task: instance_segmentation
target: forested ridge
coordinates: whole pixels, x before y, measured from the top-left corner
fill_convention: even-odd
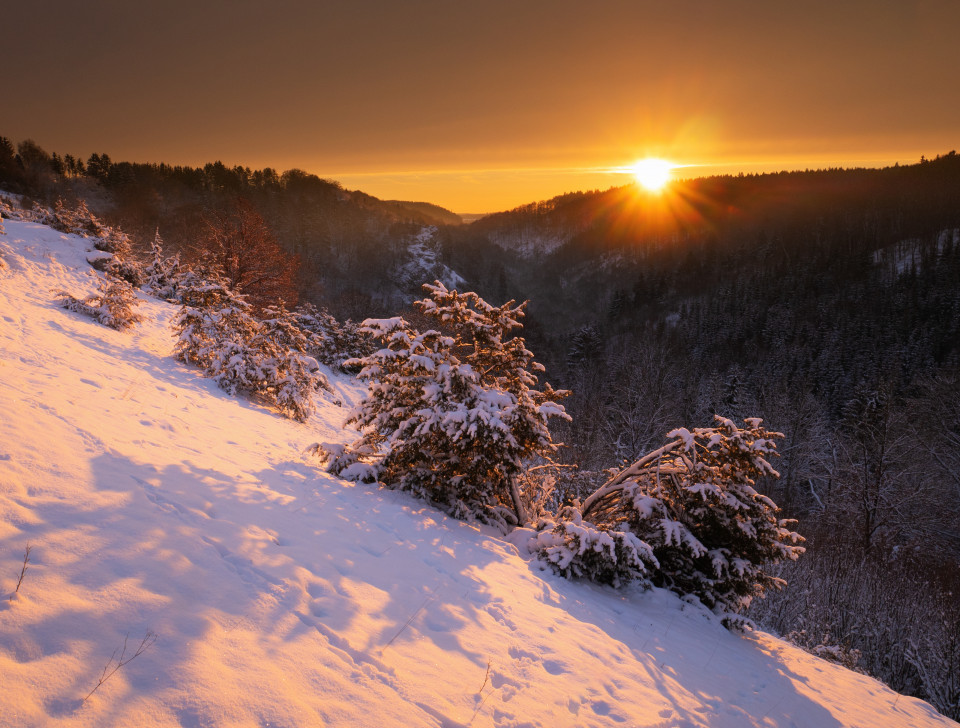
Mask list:
[[[808,540],[806,556],[782,567],[788,588],[753,605],[752,618],[822,656],[865,670],[902,692],[920,696],[954,719],[960,718],[960,610],[953,596],[960,585],[960,157],[953,152],[917,164],[879,169],[827,170],[678,181],[659,198],[630,187],[571,194],[484,218],[468,226],[446,226],[424,206],[383,202],[303,172],[227,168],[219,163],[196,169],[112,162],[102,154],[84,162],[1,140],[0,187],[51,204],[59,197],[82,199],[144,246],[158,228],[172,247],[188,254],[205,222],[240,199],[253,206],[297,266],[298,297],[355,318],[392,313],[443,265],[489,301],[528,300],[525,335],[552,384],[572,390],[564,406],[573,419],[553,425],[559,460],[579,467],[561,477],[568,497],[582,496],[612,462],[633,461],[678,426],[707,426],[715,413],[730,418],[761,417],[765,427],[785,434],[775,466],[782,476],[760,483]],[[412,281],[407,259],[417,238],[437,256],[433,269],[412,269],[425,280]]]

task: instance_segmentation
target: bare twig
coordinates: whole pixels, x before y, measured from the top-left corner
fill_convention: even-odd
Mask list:
[[[477,705],[471,718],[467,724],[467,728],[471,726],[491,693],[489,693],[483,697]],[[477,694],[477,699],[479,699],[482,692],[488,681],[491,667],[491,662],[489,659],[483,684]]]
[[[491,662],[492,661],[488,660],[485,677],[482,685],[477,694],[482,693],[482,692],[488,681],[491,667]]]
[[[81,703],[85,703],[96,691],[105,682],[115,673],[121,668],[139,656],[156,642],[157,636],[152,630],[147,630],[144,637],[135,652],[127,658],[126,655],[129,634],[125,635],[124,642],[118,658],[116,648],[104,667],[101,675],[95,687],[82,699]]]
[[[23,564],[17,583],[14,593],[18,593],[20,587],[23,581],[25,573],[28,567],[29,561],[29,556],[32,548],[29,543],[25,549]]]
[[[390,646],[421,612],[427,605],[431,601],[436,597],[432,595],[427,598],[413,614],[411,614],[404,624],[384,646],[380,651],[382,653],[386,648]]]

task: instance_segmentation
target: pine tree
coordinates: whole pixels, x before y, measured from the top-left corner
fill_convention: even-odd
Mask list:
[[[515,306],[513,300],[496,308],[474,294],[449,290],[439,281],[425,287],[430,296],[414,305],[446,331],[417,332],[402,318],[364,321],[362,330],[383,342],[384,348],[362,359],[360,377],[368,381],[368,395],[350,421],[363,431],[363,436],[345,449],[328,448],[323,452],[333,470],[347,477],[375,477],[392,487],[409,490],[461,518],[475,517],[492,522],[527,521],[517,480],[533,458],[549,458],[555,449],[547,425],[548,417],[566,417],[563,407],[555,401],[565,394],[547,386],[538,392],[535,371],[543,371],[520,337],[507,338],[510,332],[521,327],[524,305]]]
[[[155,297],[165,300],[176,300],[178,296],[178,290],[182,277],[179,254],[166,258],[163,253],[163,242],[158,229],[151,243],[152,260],[144,271],[144,289]]]
[[[777,506],[754,488],[757,478],[778,475],[767,460],[777,452],[775,440],[783,436],[763,428],[759,419],[747,419],[745,428],[738,428],[732,421],[718,416],[714,428],[679,428],[668,433],[669,442],[618,472],[583,502],[574,524],[607,533],[623,542],[622,533],[628,532],[651,549],[653,558],[645,558],[644,569],[605,562],[605,571],[592,563],[590,573],[649,574],[650,581],[686,597],[693,596],[722,616],[730,627],[748,623],[736,615],[767,589],[783,587],[784,581],[770,574],[769,567],[780,561],[795,559],[805,550],[796,544],[804,539],[788,528],[794,522],[776,517]],[[541,539],[541,558],[565,574],[558,553],[572,553],[568,560],[583,558],[582,540],[565,546],[554,538]],[[562,537],[569,530],[562,521],[559,525],[550,521],[540,524],[540,529]],[[635,553],[643,557],[644,550],[634,545]]]
[[[65,292],[58,294],[63,308],[90,316],[100,323],[118,330],[129,328],[142,319],[133,309],[140,304],[131,285],[126,280],[107,275],[98,285],[99,292],[81,300]]]
[[[318,389],[333,390],[319,371],[317,361],[308,355],[306,338],[296,325],[294,317],[282,307],[265,310],[266,317],[262,322],[253,317],[250,305],[220,279],[210,280],[191,274],[184,277],[181,292],[183,304],[172,325],[178,337],[174,355],[182,361],[197,365],[223,389],[231,394],[245,393],[262,399],[274,406],[285,416],[302,422],[314,411],[313,395]]]
[[[106,229],[88,208],[85,201],[81,200],[73,210],[67,209],[62,200],[58,199],[48,223],[53,228],[65,233],[79,235],[83,237],[90,237],[99,238],[105,234]]]
[[[317,309],[313,304],[307,303],[297,307],[293,314],[297,325],[307,339],[307,351],[321,363],[346,371],[358,371],[357,367],[346,366],[347,361],[364,357],[374,352],[373,340],[367,335],[361,332],[359,325],[351,320],[339,321],[325,309]]]
[[[257,366],[262,375],[257,391],[271,399],[282,413],[299,421],[305,421],[314,410],[313,394],[320,389],[332,394],[333,389],[319,369],[318,361],[309,354],[309,345],[307,337],[297,324],[296,317],[282,306],[266,308],[258,331],[251,343],[250,348],[257,358]]]
[[[232,291],[219,279],[210,279],[191,274],[185,277],[181,291],[182,306],[172,323],[177,339],[174,350],[176,358],[204,369],[208,376],[214,377],[223,388],[234,393],[245,378],[244,370],[236,357],[241,354],[252,335],[255,323],[249,313],[249,305],[237,294]]]

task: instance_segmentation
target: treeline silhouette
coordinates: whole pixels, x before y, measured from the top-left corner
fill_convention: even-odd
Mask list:
[[[285,251],[300,258],[299,297],[327,307],[340,317],[362,317],[373,312],[387,313],[400,297],[407,301],[418,291],[399,290],[390,274],[404,261],[405,241],[425,225],[437,225],[459,220],[455,215],[434,205],[381,200],[295,168],[281,173],[269,168],[257,170],[215,162],[199,167],[113,161],[108,154],[93,153],[86,159],[48,152],[29,139],[15,144],[0,136],[0,189],[26,195],[51,207],[59,197],[69,204],[84,199],[99,216],[122,228],[145,250],[158,229],[169,249],[183,252],[187,258],[198,245],[204,222],[212,216],[229,214],[241,199],[255,208]]]

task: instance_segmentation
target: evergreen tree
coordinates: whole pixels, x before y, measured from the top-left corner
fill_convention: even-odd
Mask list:
[[[367,356],[374,352],[373,339],[362,331],[360,326],[351,320],[339,321],[325,309],[317,309],[313,304],[307,303],[299,305],[293,314],[298,327],[307,339],[307,351],[321,363],[347,371],[360,371],[354,366],[347,366],[346,362]]]
[[[140,304],[132,287],[126,280],[109,275],[98,283],[99,292],[81,300],[65,292],[59,294],[61,305],[66,309],[84,314],[107,326],[119,330],[129,328],[142,319],[133,309]]]
[[[333,391],[318,369],[317,362],[306,353],[307,339],[298,328],[292,315],[283,308],[267,309],[267,318],[260,322],[252,316],[250,305],[220,279],[208,280],[194,274],[184,277],[181,293],[183,304],[172,325],[178,337],[174,352],[178,359],[198,366],[223,389],[231,394],[244,393],[259,397],[276,407],[283,415],[299,421],[305,421],[314,410],[313,395],[319,389]]]
[[[537,379],[533,372],[542,370],[520,337],[507,338],[511,331],[520,328],[524,305],[515,306],[513,300],[496,308],[473,293],[459,293],[438,282],[424,287],[430,295],[414,305],[450,334],[433,329],[420,333],[401,318],[364,321],[363,330],[383,342],[384,348],[362,359],[360,377],[369,382],[369,394],[351,419],[365,434],[348,448],[324,447],[322,453],[330,462],[331,469],[348,477],[376,477],[388,485],[406,490],[433,501],[458,518],[475,517],[492,522],[527,521],[517,481],[532,458],[549,458],[555,449],[546,423],[551,416],[567,417],[562,406],[555,401],[565,394],[546,386],[542,392],[535,389]]]
[[[81,200],[74,209],[68,209],[60,198],[55,205],[54,211],[48,224],[55,229],[70,234],[98,238],[106,234],[106,230],[100,221],[89,209],[85,202]]]
[[[144,287],[151,295],[164,300],[175,300],[178,295],[178,290],[182,277],[179,253],[169,258],[163,256],[163,242],[158,229],[151,243],[152,260],[144,271]]]
[[[792,521],[777,518],[777,506],[755,489],[756,479],[778,475],[766,459],[777,452],[775,440],[783,435],[765,430],[758,419],[747,419],[745,428],[738,428],[732,421],[718,416],[715,428],[677,429],[668,433],[669,443],[618,472],[583,502],[574,523],[615,536],[628,531],[652,551],[653,558],[645,560],[651,582],[685,596],[693,596],[718,613],[732,626],[746,623],[736,615],[767,589],[783,587],[784,582],[770,573],[770,566],[780,561],[796,559],[804,549],[796,544],[803,539],[789,528]],[[566,552],[554,538],[540,543],[542,557],[562,574],[564,561],[579,559],[580,568],[592,574],[623,571],[640,575],[647,571],[629,563],[627,568],[608,558],[598,564],[582,564],[587,552],[596,561],[598,548],[584,549],[582,539],[567,544],[568,559],[557,556]],[[544,522],[539,527],[561,537],[570,529],[562,523]],[[645,552],[630,540],[633,557]]]

